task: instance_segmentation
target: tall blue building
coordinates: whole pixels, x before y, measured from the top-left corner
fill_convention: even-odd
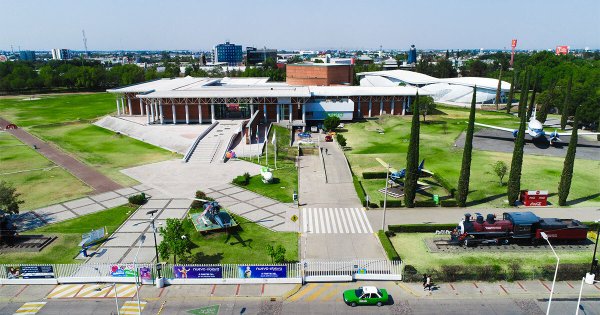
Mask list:
[[[243,53],[242,46],[233,44],[227,42],[224,44],[219,44],[214,47],[213,52],[214,57],[213,62],[217,63],[218,62],[225,62],[231,66],[236,66],[242,63],[243,59]]]
[[[35,52],[30,50],[26,50],[24,51],[20,51],[19,54],[19,59],[23,61],[35,61],[36,58],[35,53]]]
[[[417,57],[415,45],[411,45],[411,47],[408,53],[407,63],[410,64],[415,64],[417,61]]]

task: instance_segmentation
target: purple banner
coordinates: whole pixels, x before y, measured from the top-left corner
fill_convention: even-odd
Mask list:
[[[173,267],[175,278],[184,279],[218,278],[222,278],[222,266],[181,266],[177,265]]]
[[[287,278],[287,266],[266,266],[244,265],[239,265],[238,268],[240,278]]]

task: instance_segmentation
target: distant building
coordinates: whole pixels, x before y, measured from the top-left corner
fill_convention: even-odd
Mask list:
[[[417,61],[417,57],[415,45],[411,45],[411,47],[408,53],[407,63],[410,64],[415,64]]]
[[[227,42],[224,44],[220,44],[215,46],[213,50],[213,62],[216,63],[221,62],[225,62],[231,66],[236,66],[243,62],[243,55],[242,46],[233,44]]]
[[[247,65],[255,65],[259,63],[263,63],[268,57],[276,61],[277,59],[277,49],[257,49],[253,47],[246,47],[246,61]]]
[[[353,80],[352,69],[352,65],[342,64],[320,63],[298,63],[294,64],[288,64],[286,67],[286,83],[292,85],[312,85],[319,86],[342,85],[351,85]]]
[[[26,50],[24,51],[20,51],[19,54],[19,59],[23,61],[35,61],[36,57],[35,52],[30,50]]]
[[[52,59],[55,60],[68,60],[72,58],[71,53],[69,49],[52,49],[51,54],[52,52]]]

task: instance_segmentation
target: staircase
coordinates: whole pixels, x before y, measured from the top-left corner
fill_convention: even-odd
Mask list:
[[[232,136],[238,132],[240,127],[241,121],[225,121],[219,121],[219,124],[213,129],[199,142],[189,159],[190,162],[211,163],[222,162],[222,158],[227,149],[227,146]]]

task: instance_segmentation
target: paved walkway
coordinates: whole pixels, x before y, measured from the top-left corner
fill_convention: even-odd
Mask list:
[[[15,221],[18,231],[20,232],[41,227],[48,224],[52,224],[115,207],[129,203],[127,197],[144,192],[150,194],[150,187],[143,185],[138,185],[133,187],[129,187],[77,199],[52,205],[26,212],[20,213]]]
[[[23,129],[19,128],[6,131],[12,134],[24,143],[30,146],[36,145],[38,148],[38,152],[56,164],[60,166],[79,179],[94,189],[98,193],[120,189],[123,187],[92,167],[81,162],[70,155],[35,137]],[[4,129],[10,122],[0,117],[0,129]]]

